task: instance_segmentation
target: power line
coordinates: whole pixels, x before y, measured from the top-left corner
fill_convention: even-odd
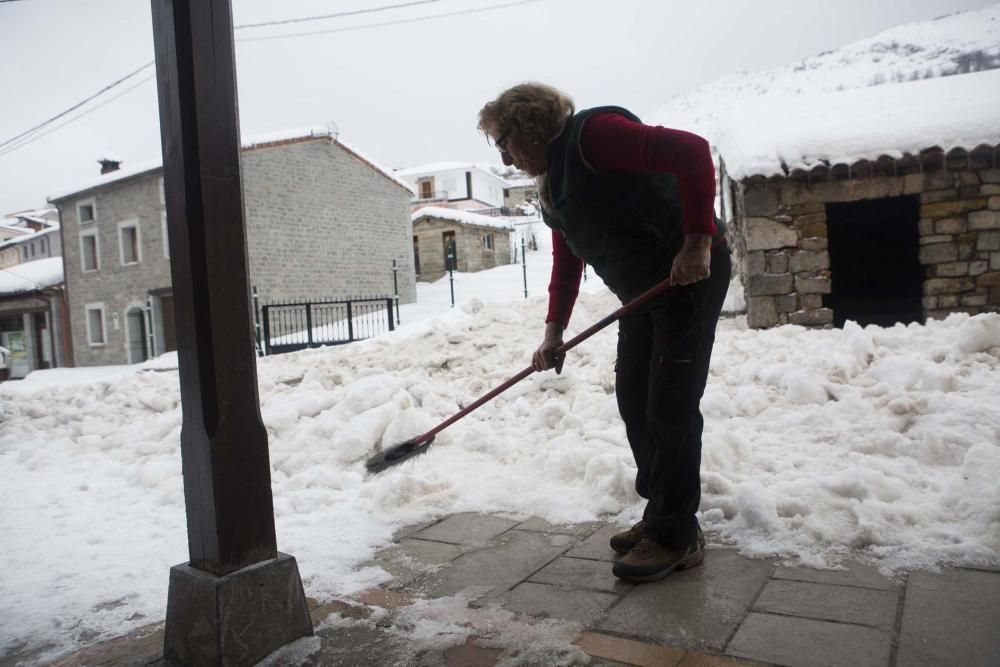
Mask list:
[[[30,144],[96,111],[121,97],[149,81],[155,79],[155,73],[141,80],[128,88],[92,107],[71,118],[67,119],[63,122],[42,132],[37,133],[5,148],[0,148],[0,158]]]
[[[395,9],[419,5],[430,4],[445,1],[443,0],[418,0],[394,5],[389,5],[372,8],[341,12],[332,14],[297,18],[241,25],[235,26],[234,30],[254,28],[318,20],[322,20],[390,10]]]
[[[116,87],[154,65],[156,61],[150,61],[139,68],[105,86],[100,90],[52,117],[25,131],[0,143],[0,158],[68,124],[77,120],[134,89],[151,78],[144,79],[116,96],[93,108],[70,119],[46,132],[38,134],[42,129]],[[543,0],[519,0],[517,1],[483,7],[412,18],[316,31],[245,38],[235,40],[242,42],[271,40],[370,29],[387,26],[421,22],[462,15],[473,14],[540,2]],[[440,2],[445,0],[412,0],[414,1],[339,13],[236,26],[234,30],[246,29],[343,17]],[[0,0],[0,2],[11,2],[20,0]]]
[[[64,116],[111,89],[133,77],[154,64],[154,62],[150,61],[134,71],[107,85],[96,93],[88,97],[40,124],[9,139],[0,144],[0,150],[6,147],[10,144],[40,129]]]
[[[410,23],[416,23],[454,16],[479,13],[517,6],[536,3],[543,0],[518,0],[518,1],[472,9],[463,10],[421,17],[417,17],[348,27],[297,33],[289,33],[278,35],[243,38],[235,40],[240,42],[263,41],[297,37],[346,32]]]

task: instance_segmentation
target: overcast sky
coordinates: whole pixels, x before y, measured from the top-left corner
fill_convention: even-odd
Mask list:
[[[390,168],[441,160],[499,161],[475,129],[477,109],[506,86],[529,79],[549,82],[572,94],[579,108],[602,104],[624,105],[641,115],[659,107],[676,94],[734,71],[767,69],[854,41],[895,25],[994,4],[978,0],[724,0],[683,3],[665,0],[545,0],[430,20],[424,17],[508,5],[518,0],[426,0],[420,5],[339,18],[237,30],[237,68],[241,122],[244,136],[335,122],[343,139]],[[146,0],[18,0],[0,3],[0,144],[64,110],[153,59],[150,3]],[[85,116],[0,157],[0,214],[45,205],[45,196],[98,174],[97,158],[109,153],[129,165],[160,161],[156,90],[151,68],[65,118],[90,110]],[[405,4],[408,0],[233,0],[234,22],[239,25]],[[258,41],[250,38],[319,31],[324,33]],[[344,30],[387,21],[396,25]]]

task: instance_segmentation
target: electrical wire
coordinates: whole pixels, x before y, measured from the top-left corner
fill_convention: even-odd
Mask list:
[[[541,2],[543,0],[520,0],[513,2],[427,16],[339,28],[296,33],[288,33],[277,35],[241,38],[235,41],[239,42],[265,41],[289,38],[354,31],[401,24],[422,22],[455,16],[479,13]]]
[[[3,148],[0,148],[0,157],[32,143],[54,132],[63,127],[76,121],[105,106],[151,80],[155,79],[155,73],[141,80],[128,88],[71,118],[67,119],[60,124],[26,138],[14,145]]]
[[[234,30],[246,29],[303,22],[336,18],[378,12],[407,7],[441,2],[446,0],[416,0],[414,1],[392,5],[388,5],[372,8],[341,12],[332,14],[288,19],[240,25],[235,26]]]
[[[54,128],[50,128],[45,132],[40,132],[55,122],[116,87],[124,83],[155,64],[154,60],[133,71],[105,86],[100,90],[52,117],[0,143],[0,158],[35,141],[52,132],[81,118],[134,89],[151,78],[146,78],[112,98],[93,108],[69,119]],[[243,42],[273,40],[314,35],[364,30],[388,26],[422,22],[462,15],[474,14],[540,2],[543,0],[518,0],[518,1],[426,16],[316,31],[243,38],[235,41]],[[440,2],[446,0],[412,0],[414,1],[332,14],[304,17],[236,26],[234,30],[247,29],[336,18]],[[9,2],[15,0],[0,0],[0,2]]]

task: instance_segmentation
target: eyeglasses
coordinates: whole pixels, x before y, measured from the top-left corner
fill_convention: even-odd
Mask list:
[[[508,153],[506,143],[508,139],[510,134],[510,129],[501,134],[501,136],[495,140],[494,144],[501,153]]]

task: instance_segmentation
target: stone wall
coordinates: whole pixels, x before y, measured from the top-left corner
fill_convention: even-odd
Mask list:
[[[923,173],[803,182],[789,179],[750,179],[737,184],[734,243],[745,290],[748,324],[755,329],[790,323],[811,326],[831,326],[834,313],[823,305],[823,295],[831,292],[830,258],[828,253],[826,204],[907,195],[920,195],[920,262],[925,268],[923,308],[926,317],[939,318],[953,312],[1000,311],[1000,169],[970,162],[963,168],[947,168]]]
[[[400,303],[412,303],[416,297],[408,191],[350,153],[327,140],[311,140],[243,151],[242,169],[250,283],[257,287],[261,303],[277,300],[333,298],[378,295],[393,295],[392,260],[397,260]],[[75,365],[82,366],[128,363],[127,313],[144,304],[151,290],[169,289],[172,285],[163,221],[160,168],[144,174],[113,182],[60,201],[65,275]],[[121,263],[117,223],[128,220],[138,223],[142,260],[136,264]],[[86,304],[101,304],[105,313],[105,343],[92,346],[87,338]],[[82,272],[80,233],[97,230],[100,262],[99,271]],[[81,224],[77,219],[76,202],[93,199],[97,219]],[[163,353],[163,321],[154,306],[155,354]]]
[[[455,238],[457,261],[455,270],[461,272],[476,272],[511,263],[511,231],[500,228],[473,226],[431,217],[418,219],[413,226],[413,234],[417,239],[420,264],[420,280],[424,282],[433,282],[447,273],[444,257],[443,232],[454,232]],[[494,249],[487,249],[484,245],[482,238],[486,234],[492,234]]]

